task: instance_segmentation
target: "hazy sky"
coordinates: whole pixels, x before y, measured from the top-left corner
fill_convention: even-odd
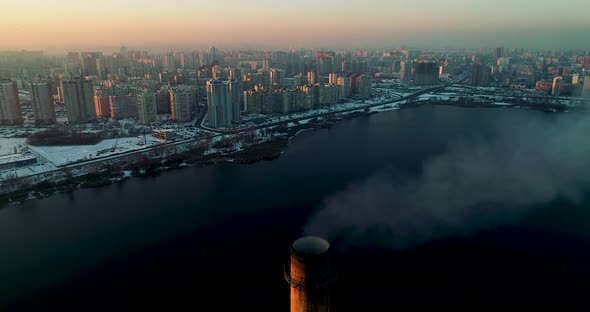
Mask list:
[[[58,48],[114,46],[163,46],[206,47],[214,44],[220,46],[309,47],[336,47],[351,46],[392,47],[406,44],[417,46],[455,46],[474,47],[499,45],[525,47],[543,47],[564,46],[578,48],[590,48],[590,20],[587,13],[587,0],[497,0],[491,1],[469,0],[365,0],[357,1],[335,0],[219,0],[103,0],[97,1],[75,0],[17,0],[4,2],[0,13],[0,48]]]

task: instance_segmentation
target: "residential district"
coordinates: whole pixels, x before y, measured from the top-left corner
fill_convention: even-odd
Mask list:
[[[144,173],[157,158],[159,166],[170,165],[170,159],[182,159],[177,164],[186,165],[190,155],[209,161],[246,151],[259,144],[268,144],[307,127],[316,126],[352,115],[409,107],[425,103],[461,106],[507,107],[514,106],[550,110],[584,110],[590,103],[590,55],[589,51],[510,49],[501,48],[434,51],[404,49],[383,51],[352,50],[336,51],[297,49],[277,51],[223,50],[213,47],[206,51],[170,51],[163,53],[131,50],[123,46],[117,53],[71,52],[61,56],[45,55],[43,51],[0,51],[0,195],[36,190],[37,196],[45,194],[36,185],[73,185],[77,177],[108,175],[108,181],[125,179],[135,173]],[[84,180],[77,180],[76,185],[84,185]]]

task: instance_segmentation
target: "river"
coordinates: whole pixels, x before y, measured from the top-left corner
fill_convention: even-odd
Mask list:
[[[446,151],[452,143],[467,136],[493,137],[501,120],[554,119],[555,114],[508,108],[472,109],[428,106],[387,112],[342,121],[331,128],[306,131],[295,137],[279,159],[247,165],[223,163],[201,168],[184,168],[165,172],[157,176],[135,178],[119,184],[56,195],[0,210],[0,310],[63,310],[136,309],[161,306],[167,309],[199,310],[201,306],[212,304],[223,310],[252,308],[265,311],[288,311],[288,287],[282,276],[291,241],[299,237],[310,215],[322,207],[325,198],[382,171],[395,169],[397,178],[403,179],[421,174],[423,162]],[[581,302],[590,286],[590,234],[588,206],[589,200],[585,196],[577,203],[561,200],[538,204],[519,218],[517,222],[503,223],[459,237],[446,237],[401,250],[386,247],[354,248],[338,252],[339,282],[333,299],[335,307],[366,310],[372,305],[395,307],[410,304],[507,304],[515,301],[524,303]]]

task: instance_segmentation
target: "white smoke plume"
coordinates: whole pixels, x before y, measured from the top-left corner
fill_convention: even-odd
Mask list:
[[[341,192],[327,197],[322,205],[309,219],[303,230],[308,235],[317,235],[351,244],[369,241],[373,243],[400,249],[416,246],[430,240],[465,234],[515,221],[532,206],[549,202],[559,197],[575,202],[580,200],[590,184],[590,119],[571,115],[563,115],[553,118],[526,116],[526,121],[515,119],[497,121],[495,136],[487,139],[465,136],[465,139],[450,143],[447,151],[424,162],[421,174],[400,182],[393,171],[385,170]]]

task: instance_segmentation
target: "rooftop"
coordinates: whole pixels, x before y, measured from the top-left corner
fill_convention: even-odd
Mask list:
[[[0,165],[9,164],[15,162],[29,160],[35,159],[37,158],[33,155],[13,154],[9,154],[11,155],[6,155],[0,156]]]

